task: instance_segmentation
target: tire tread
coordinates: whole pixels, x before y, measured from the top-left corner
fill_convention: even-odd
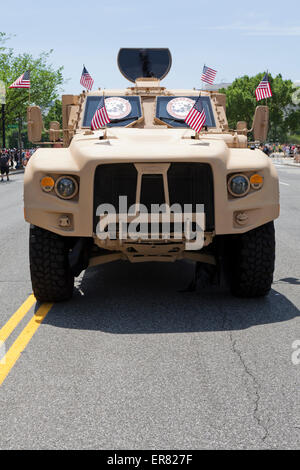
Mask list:
[[[241,235],[237,236],[232,240],[231,249],[231,256],[235,261],[232,266],[231,290],[234,295],[240,297],[255,297],[264,296],[268,294],[271,288],[275,263],[275,231],[273,221],[266,224]]]
[[[29,250],[31,278],[34,295],[39,302],[58,302],[68,300],[72,297],[74,284],[74,278],[70,271],[68,260],[68,247],[65,238],[61,236],[36,226],[31,226],[30,231]]]

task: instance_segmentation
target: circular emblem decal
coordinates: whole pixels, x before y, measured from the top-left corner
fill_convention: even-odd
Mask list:
[[[124,118],[130,114],[131,112],[131,105],[129,101],[120,97],[111,97],[105,99],[105,104],[109,118],[113,120],[114,119],[120,119]]]
[[[168,102],[167,107],[167,112],[173,117],[177,119],[180,119],[184,120],[192,107],[193,107],[195,101],[189,98],[185,97],[179,97],[173,99]]]

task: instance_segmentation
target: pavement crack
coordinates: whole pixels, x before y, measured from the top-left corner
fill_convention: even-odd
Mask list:
[[[265,424],[260,416],[259,411],[259,406],[261,398],[260,393],[261,388],[259,383],[256,377],[252,371],[248,366],[245,361],[241,350],[237,346],[237,340],[233,338],[233,333],[231,325],[226,325],[227,321],[227,314],[225,310],[223,320],[223,330],[228,330],[230,341],[232,351],[234,355],[238,357],[239,361],[241,364],[245,375],[249,377],[253,385],[254,401],[253,406],[254,406],[252,415],[258,426],[262,429],[263,433],[261,438],[264,443],[269,435],[269,431],[266,424]],[[251,394],[246,383],[246,387],[249,394],[251,397]]]
[[[265,441],[268,436],[269,436],[269,432],[267,427],[264,423],[259,414],[259,406],[261,398],[260,393],[260,385],[256,377],[247,365],[243,357],[241,350],[237,348],[237,340],[233,338],[232,331],[229,331],[230,340],[232,348],[233,353],[238,357],[241,364],[243,368],[245,374],[251,379],[253,386],[254,397],[254,402],[253,417],[259,426],[263,431],[262,441]]]

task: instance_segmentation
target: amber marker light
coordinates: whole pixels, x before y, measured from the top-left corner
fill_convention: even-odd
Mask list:
[[[264,180],[262,176],[258,174],[255,174],[250,177],[250,182],[252,189],[259,189],[263,186],[263,182]]]
[[[55,181],[54,180],[52,177],[46,176],[47,177],[43,177],[41,181],[41,186],[43,190],[43,191],[48,192],[52,191],[55,185]]]

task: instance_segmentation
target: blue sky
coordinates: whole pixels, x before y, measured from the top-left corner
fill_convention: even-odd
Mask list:
[[[217,81],[231,81],[235,78],[246,74],[251,75],[268,70],[273,74],[282,73],[283,77],[295,81],[300,80],[299,50],[300,36],[300,1],[286,0],[282,3],[266,0],[212,2],[197,0],[151,0],[147,2],[135,0],[105,0],[93,2],[53,0],[48,2],[33,0],[15,0],[0,6],[1,22],[0,31],[16,35],[7,43],[18,52],[28,52],[36,56],[42,51],[54,49],[51,62],[56,66],[64,65],[64,77],[69,80],[64,86],[64,92],[77,94],[82,90],[79,83],[83,62],[95,81],[95,87],[115,88],[126,87],[129,83],[119,72],[116,60],[119,47],[169,47],[173,60],[172,68],[168,76],[163,82],[164,86],[175,88],[200,87],[200,74],[204,63],[218,70]]]

